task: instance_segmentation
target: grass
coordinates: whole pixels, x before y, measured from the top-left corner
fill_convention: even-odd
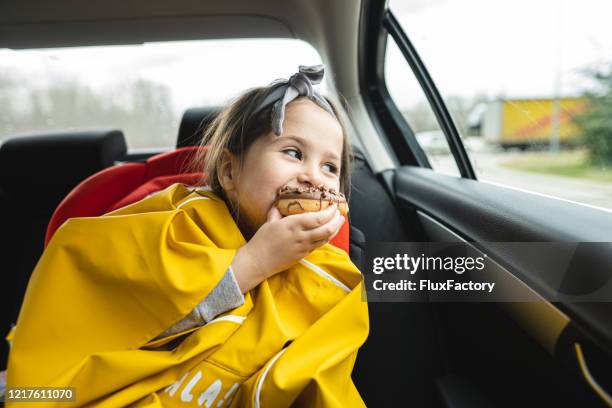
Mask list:
[[[583,150],[577,150],[573,151],[563,151],[556,154],[552,154],[548,152],[528,152],[520,154],[513,158],[505,161],[500,164],[507,168],[530,172],[586,179],[597,181],[612,182],[612,167],[596,167],[590,164],[587,159],[587,151]]]

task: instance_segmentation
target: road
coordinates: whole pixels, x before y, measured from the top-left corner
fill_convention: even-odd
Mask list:
[[[501,162],[511,160],[522,153],[516,152],[483,152],[469,152],[479,180],[505,185],[545,194],[598,207],[612,209],[612,183],[560,176],[527,172],[502,167]],[[437,156],[432,160],[434,168],[452,173],[457,173],[456,167],[451,156]]]

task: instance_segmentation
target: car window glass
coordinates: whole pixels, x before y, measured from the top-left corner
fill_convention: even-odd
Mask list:
[[[297,71],[297,64],[308,65],[321,64],[321,58],[312,46],[302,41],[281,39],[242,39],[148,43],[137,45],[78,47],[55,49],[19,50],[0,49],[0,141],[19,135],[86,129],[122,129],[130,148],[174,147],[183,111],[191,107],[216,106],[225,103],[247,88],[265,85],[277,78],[286,78]]]
[[[446,138],[438,123],[432,108],[411,69],[394,40],[388,35],[385,59],[385,82],[392,99],[411,129],[417,141],[425,153],[433,169],[440,172],[456,176],[460,175],[456,162],[450,151]]]
[[[453,0],[422,2],[391,0],[389,7],[400,22],[424,61],[461,133],[478,179],[599,207],[612,208],[612,81],[612,26],[608,23],[612,12],[612,3],[598,0],[559,0],[496,2],[481,0]]]

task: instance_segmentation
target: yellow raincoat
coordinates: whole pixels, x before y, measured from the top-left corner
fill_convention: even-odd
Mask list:
[[[236,252],[245,242],[223,201],[211,192],[176,184],[144,200],[101,217],[71,219],[57,231],[32,275],[14,333],[8,367],[7,387],[74,387],[77,402],[39,403],[35,406],[157,407],[166,406],[243,407],[279,407],[293,404],[320,407],[355,407],[364,405],[351,379],[351,373],[358,349],[368,336],[367,303],[361,300],[361,274],[343,251],[327,243],[289,269],[270,278],[245,295],[245,303],[203,326],[154,342],[154,338],[187,315],[213,289],[229,267]],[[7,404],[22,407],[23,403]]]

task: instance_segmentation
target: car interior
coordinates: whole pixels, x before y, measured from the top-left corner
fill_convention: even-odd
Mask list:
[[[611,242],[612,213],[543,196],[478,181],[443,101],[413,47],[382,0],[315,0],[200,2],[185,0],[175,2],[151,1],[79,3],[73,0],[62,0],[51,6],[37,0],[5,3],[0,18],[0,48],[24,49],[199,39],[240,38],[298,38],[312,45],[320,54],[330,76],[330,94],[341,99],[354,153],[349,208],[351,260],[367,275],[365,255],[367,242],[470,242],[494,258],[506,280],[519,281],[515,289],[534,296],[547,290],[547,283],[534,279],[533,264],[522,263],[512,247],[488,245],[497,242]],[[359,353],[352,377],[367,406],[464,407],[558,406],[563,407],[612,407],[612,307],[610,302],[550,302],[543,299],[537,302],[495,303],[369,302],[370,336]],[[174,148],[131,152],[121,128],[98,129],[19,136],[0,144],[0,206],[3,216],[2,268],[4,306],[1,325],[5,334],[15,324],[31,272],[42,254],[49,225],[60,204],[81,182],[110,168],[142,163],[170,151],[197,145],[204,130],[221,106],[194,106],[184,112]],[[433,171],[407,123],[394,104],[385,85],[382,54],[390,37],[402,50],[437,114],[461,173],[460,178]],[[598,270],[608,270],[610,257],[602,246],[599,261],[576,272],[586,279],[598,279]],[[6,367],[9,349],[5,342],[2,349],[2,368]],[[86,197],[94,202],[105,199],[92,193]],[[124,195],[142,184],[126,185]],[[70,216],[79,216],[78,208],[71,208]]]

